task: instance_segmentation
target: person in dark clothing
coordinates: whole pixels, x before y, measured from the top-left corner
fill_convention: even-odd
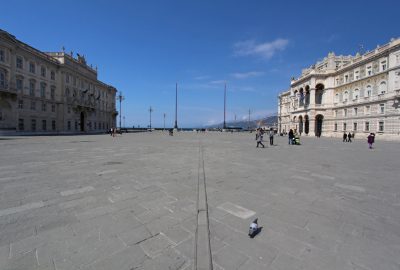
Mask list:
[[[347,142],[347,135],[344,131],[343,138],[343,142]]]
[[[367,137],[367,140],[369,145],[369,149],[372,149],[372,146],[374,142],[375,135],[373,133],[369,133],[371,134]]]
[[[292,129],[290,129],[288,136],[289,141],[289,145],[293,143],[294,134]]]
[[[351,137],[352,139],[352,136],[350,132],[349,132],[347,136],[348,142],[352,142]]]
[[[273,144],[274,139],[274,135],[273,130],[270,130],[269,137],[271,147]]]

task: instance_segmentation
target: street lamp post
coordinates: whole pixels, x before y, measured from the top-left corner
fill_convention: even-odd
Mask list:
[[[250,117],[251,111],[249,108],[248,115],[248,128],[250,131]]]
[[[122,112],[122,108],[121,104],[122,102],[125,98],[122,94],[122,92],[120,92],[118,96],[118,98],[120,105],[120,112],[118,113],[120,113],[119,117],[120,115],[119,124],[121,130],[121,120]]]
[[[174,128],[177,129],[178,129],[177,118],[177,108],[178,104],[177,106],[178,98],[178,85],[176,82],[176,99],[175,114],[175,123]]]
[[[163,130],[165,130],[165,125],[166,113],[163,114],[164,119],[164,123]]]
[[[125,120],[125,116],[123,116],[123,120],[124,128],[126,127]]]
[[[226,129],[226,84],[225,82],[224,93],[224,116],[223,129]]]
[[[153,111],[152,107],[150,106],[149,110],[150,116],[150,126],[149,124],[150,131],[152,127],[151,120],[151,115]]]

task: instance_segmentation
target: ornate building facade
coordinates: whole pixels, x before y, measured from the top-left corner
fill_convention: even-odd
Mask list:
[[[18,40],[6,31],[0,30],[0,131],[5,131],[21,133],[68,133],[91,132],[101,132],[115,126],[117,113],[115,105],[117,89],[102,82],[97,79],[97,70],[88,65],[84,57],[78,54],[76,59],[72,52],[68,54],[64,52],[44,53]]]
[[[290,88],[278,95],[278,128],[280,133],[285,133],[291,129],[303,135],[317,135],[336,137],[341,137],[344,132],[352,132],[356,136],[373,132],[380,138],[387,139],[400,139],[400,39],[392,39],[390,42],[371,51],[353,56],[337,56],[332,52],[321,61],[304,70],[299,78],[292,78]]]

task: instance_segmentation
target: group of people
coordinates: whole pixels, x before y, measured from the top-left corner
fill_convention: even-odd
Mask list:
[[[352,142],[352,140],[350,139],[354,138],[355,134],[353,133],[352,135],[349,131],[348,135],[346,132],[344,132],[343,137],[343,142]]]
[[[256,146],[257,148],[261,145],[264,149],[265,147],[263,143],[262,144],[263,140],[263,136],[265,132],[262,128],[258,128],[256,131],[256,136],[257,146]],[[271,147],[273,145],[274,137],[274,131],[272,130],[269,131],[269,137]]]
[[[288,144],[291,145],[300,145],[300,136],[291,129],[290,130],[288,134],[288,140],[289,138]]]

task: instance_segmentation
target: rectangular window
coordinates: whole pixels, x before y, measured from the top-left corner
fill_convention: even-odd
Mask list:
[[[42,111],[45,112],[47,108],[46,103],[44,102],[42,102]]]
[[[387,67],[386,61],[387,60],[381,62],[381,71],[385,71]]]
[[[379,132],[383,132],[384,130],[384,122],[383,121],[379,121]]]
[[[372,75],[372,66],[367,66],[367,75],[370,76]]]
[[[78,123],[79,122],[75,121],[75,130],[78,130]]]
[[[52,104],[51,109],[51,110],[54,114],[55,110],[55,104]]]
[[[32,131],[36,131],[36,119],[31,119],[31,129]]]
[[[1,62],[5,62],[5,51],[4,50],[0,50],[0,60]]]
[[[370,106],[369,105],[365,107],[365,114],[368,115],[370,114]]]
[[[353,123],[353,130],[356,131],[357,131],[357,123],[355,123],[357,122]]]
[[[42,130],[45,131],[47,130],[47,121],[46,120],[42,120]]]
[[[30,96],[34,96],[35,94],[35,83],[31,81],[29,85],[29,92]]]
[[[41,67],[41,75],[42,77],[46,77],[46,68],[45,67]]]
[[[20,130],[24,130],[24,119],[18,119],[18,129]]]
[[[355,71],[354,76],[355,80],[358,80],[359,78],[359,71],[357,71],[359,70]]]
[[[17,56],[16,61],[16,67],[19,69],[23,69],[23,61],[22,57]]]
[[[55,87],[53,87],[52,86],[51,91],[50,95],[51,93],[51,99],[54,100],[55,98]]]
[[[31,110],[36,110],[36,105],[35,101],[31,101]]]
[[[345,75],[345,83],[347,83],[349,78],[349,76],[347,75]]]
[[[343,123],[343,131],[346,131],[347,125],[347,123]]]
[[[68,114],[71,113],[71,106],[68,106],[67,108],[67,112]]]
[[[31,73],[35,73],[35,64],[32,62],[30,62],[29,65],[29,70]]]
[[[51,71],[51,80],[55,80],[55,72],[53,71]]]
[[[347,109],[344,109],[343,112],[344,117],[347,117]]]
[[[70,78],[68,73],[67,75],[66,73],[66,83],[69,83]]]
[[[52,120],[52,130],[55,131],[56,129],[56,121],[54,120]]]
[[[380,113],[383,114],[385,113],[385,104],[381,104],[379,105],[380,107]]]
[[[365,131],[369,131],[370,127],[369,129],[369,122],[365,122]]]
[[[18,107],[19,109],[23,109],[23,100],[18,100]]]
[[[23,80],[19,78],[17,78],[16,81],[16,86],[17,90],[22,91],[23,89]]]
[[[42,83],[41,82],[40,89],[40,94],[41,98],[45,98],[46,86],[46,84]]]
[[[358,114],[358,108],[354,108],[354,116],[357,116]]]
[[[334,131],[337,131],[338,126],[336,122],[334,125]]]
[[[71,130],[71,121],[67,121],[67,129],[70,130]]]

